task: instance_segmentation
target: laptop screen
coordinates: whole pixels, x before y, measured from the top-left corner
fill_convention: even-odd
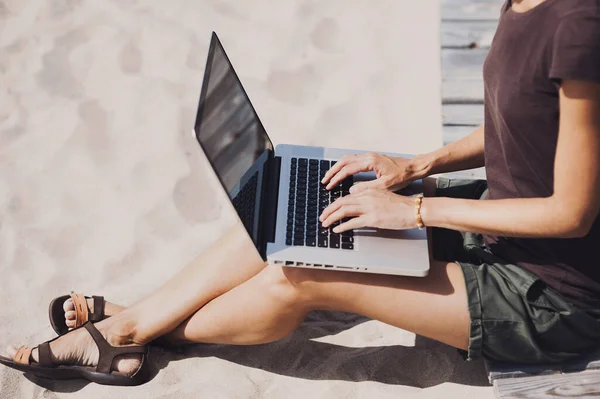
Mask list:
[[[209,51],[195,127],[196,137],[230,198],[241,220],[258,248],[260,236],[260,206],[263,195],[263,183],[268,162],[273,156],[273,146],[223,48],[216,35],[213,33]]]

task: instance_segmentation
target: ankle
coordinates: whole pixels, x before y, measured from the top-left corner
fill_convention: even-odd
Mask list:
[[[126,315],[117,315],[105,320],[100,323],[106,323],[102,326],[107,340],[112,346],[142,345],[147,343],[141,337],[135,319]]]

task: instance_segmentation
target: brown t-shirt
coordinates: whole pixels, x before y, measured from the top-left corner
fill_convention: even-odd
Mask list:
[[[485,95],[485,160],[489,189],[489,199],[550,197],[553,193],[554,165],[559,126],[559,90],[562,79],[600,82],[600,0],[547,0],[529,11],[522,13],[513,11],[509,0],[502,7],[500,22],[484,67]],[[497,237],[485,237],[486,242],[492,252],[534,273],[574,304],[585,307],[600,307],[600,218],[597,218],[587,237],[574,239],[532,239]],[[573,184],[589,184],[578,180],[579,176],[573,176]]]

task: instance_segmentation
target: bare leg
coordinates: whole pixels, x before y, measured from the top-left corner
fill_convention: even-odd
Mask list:
[[[176,291],[178,298],[171,304],[179,308],[179,303],[193,304],[198,307],[192,310],[190,306],[186,307],[191,315],[198,309],[212,299],[247,280],[256,274],[265,266],[255,252],[242,226],[238,224],[231,229],[222,239],[218,241],[204,253],[182,270],[163,286],[146,299],[141,304],[162,303]],[[437,179],[429,177],[423,180],[424,186],[424,195],[429,196],[434,196]],[[75,313],[73,309],[73,304],[67,301],[65,305],[67,324],[71,327],[75,325]],[[113,304],[107,303],[107,315],[116,315],[127,308]],[[186,291],[180,291],[180,285],[182,281],[189,282],[199,281]],[[160,328],[151,336],[167,335],[165,339],[170,339],[169,329]],[[430,229],[428,232],[430,257],[432,257]],[[184,319],[186,326],[190,321]],[[88,304],[91,310],[92,303]],[[179,332],[176,336],[182,336]],[[173,322],[178,321],[177,317]]]
[[[465,350],[468,344],[469,316],[463,275],[458,265],[453,263],[433,262],[430,274],[424,278],[401,277],[308,269],[297,269],[269,266],[250,280],[213,300],[197,312],[171,334],[171,339],[181,342],[196,342],[230,344],[257,344],[271,342],[284,337],[296,329],[309,311],[318,309],[337,310],[361,314]]]
[[[265,265],[241,224],[237,224],[228,233],[151,295],[142,301],[95,325],[111,345],[116,346],[138,345],[145,344],[175,328],[209,301],[249,279],[263,269]],[[80,364],[92,366],[98,362],[98,351],[91,338],[84,330],[77,330],[63,336],[52,343],[50,347],[54,362],[58,364]],[[124,356],[113,363],[113,368],[126,373],[135,371],[139,363],[139,359],[131,356]],[[16,353],[16,347],[9,347],[7,352],[12,358]],[[38,361],[37,349],[32,352],[33,361]]]
[[[185,343],[193,342],[245,344],[265,343],[284,337],[296,328],[303,320],[307,312],[314,309],[333,309],[359,313],[446,343],[465,349],[468,342],[469,321],[463,275],[455,263],[432,262],[430,275],[425,278],[413,278],[333,272],[302,269],[281,269],[269,267],[247,282],[210,302],[173,331],[167,338],[174,342]],[[435,194],[436,179],[429,178],[424,181],[426,197]],[[306,292],[300,293],[299,287],[308,292],[319,291],[319,286],[323,292],[307,300]],[[390,296],[390,302],[378,294]],[[327,294],[324,299],[316,300],[322,294]],[[357,300],[360,293],[365,300]],[[290,284],[296,289],[290,290]],[[298,284],[299,277],[303,284]]]
[[[229,344],[257,344],[271,342],[284,337],[296,329],[303,320],[308,311],[320,309],[337,310],[361,314],[462,349],[467,349],[469,333],[469,316],[463,274],[456,263],[433,262],[429,276],[422,278],[376,275],[308,269],[296,269],[270,266],[254,277],[211,301],[169,335],[183,343],[197,342]],[[97,360],[97,353],[91,340],[77,331],[61,337],[51,349],[58,362],[82,363],[93,365]],[[129,314],[129,309],[116,316],[97,323],[98,328],[114,346],[146,343],[140,337],[151,337],[153,333],[140,330],[135,318],[126,319],[121,316]],[[113,367],[124,372],[134,372],[139,363],[136,359],[126,358],[116,362]],[[157,319],[169,319],[162,308],[156,308]]]
[[[136,339],[140,342],[148,342],[171,331],[208,302],[248,280],[261,271],[265,265],[241,224],[236,224],[228,233],[151,295],[109,319],[116,323],[121,321],[134,322],[136,329]]]
[[[361,314],[464,349],[468,342],[469,318],[463,276],[457,264],[433,262],[430,275],[426,278],[414,278],[335,272],[306,269],[284,269],[272,266],[257,275],[265,266],[239,224],[237,229],[211,248],[203,257],[192,263],[148,298],[110,318],[95,325],[113,346],[121,346],[146,343],[177,328],[170,336],[189,342],[212,342],[246,344],[268,342],[283,337],[295,329],[309,310],[318,309],[342,310]],[[51,345],[52,354],[57,362],[93,364],[97,361],[97,351],[81,329],[62,337]],[[120,359],[130,367],[113,366],[121,370],[134,370],[132,359]]]
[[[147,309],[153,314],[156,305],[163,309],[168,304],[177,310],[173,314],[191,314],[209,301],[245,281],[261,271],[265,264],[258,254],[244,227],[240,224],[236,224],[221,238],[217,241],[164,284],[146,298],[132,307],[138,310]],[[75,315],[73,303],[69,298],[64,305],[66,324],[70,327],[75,327]],[[115,316],[128,308],[127,307],[107,302],[105,312],[107,316]],[[174,327],[186,318],[178,315],[176,318],[165,322]],[[168,329],[159,328],[153,335],[159,336],[168,333]],[[150,324],[162,324],[159,320],[153,317],[154,321],[146,320]],[[88,308],[93,309],[93,300],[89,299]]]
[[[271,276],[272,284],[265,281],[265,272],[253,278],[264,266],[262,260],[257,256],[242,227],[238,225],[227,235],[212,246],[207,252],[191,263],[151,296],[130,309],[120,317],[130,325],[132,319],[136,319],[136,341],[147,342],[161,335],[175,343],[195,342],[248,343],[266,342],[286,335],[302,322],[305,315],[314,305],[296,301],[284,301],[285,307],[264,306],[264,302],[272,304],[276,301],[266,294],[278,289],[281,294],[282,284]],[[427,283],[436,275],[436,270],[457,268],[457,265],[443,266],[433,263],[431,275],[425,279],[398,278],[385,276],[354,274],[350,273],[347,277],[357,285],[369,284],[376,285],[380,282],[397,281],[407,291],[412,291],[408,282],[415,285]],[[403,324],[399,326],[448,343],[453,342],[440,338],[440,332],[428,334],[417,326],[412,327]],[[425,195],[434,195],[436,179],[429,178],[424,181]],[[366,310],[356,308],[346,310],[364,314],[371,317],[385,321],[385,315],[371,314]],[[237,322],[248,318],[260,320],[260,324]],[[333,272],[332,278],[339,278],[347,273]],[[296,276],[298,270],[290,270],[284,274]],[[389,324],[397,325],[403,321],[387,320]],[[448,276],[444,275],[436,282],[448,281]],[[259,324],[261,331],[247,327]],[[259,285],[266,286],[260,295]],[[345,287],[341,293],[353,291]],[[411,309],[418,309],[417,316],[422,310],[418,306]],[[158,317],[158,309],[165,317]],[[462,279],[462,273],[453,285]],[[447,335],[448,329],[443,329],[443,333]],[[436,295],[437,300],[445,295]],[[236,326],[241,327],[241,331],[236,331]],[[246,284],[239,285],[252,277]],[[454,325],[454,318],[448,324]],[[201,307],[212,300],[208,306]],[[168,309],[168,303],[174,308]],[[231,290],[227,295],[220,295]],[[393,290],[399,287],[390,286]],[[413,320],[421,320],[420,316]],[[385,311],[391,315],[395,313]]]

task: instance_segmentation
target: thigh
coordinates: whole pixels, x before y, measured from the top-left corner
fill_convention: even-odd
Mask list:
[[[410,277],[318,270],[286,268],[281,270],[299,290],[311,310],[336,310],[357,313],[445,343],[461,349],[468,349],[470,321],[465,284],[461,268],[455,263],[432,261],[429,275],[425,277]]]

